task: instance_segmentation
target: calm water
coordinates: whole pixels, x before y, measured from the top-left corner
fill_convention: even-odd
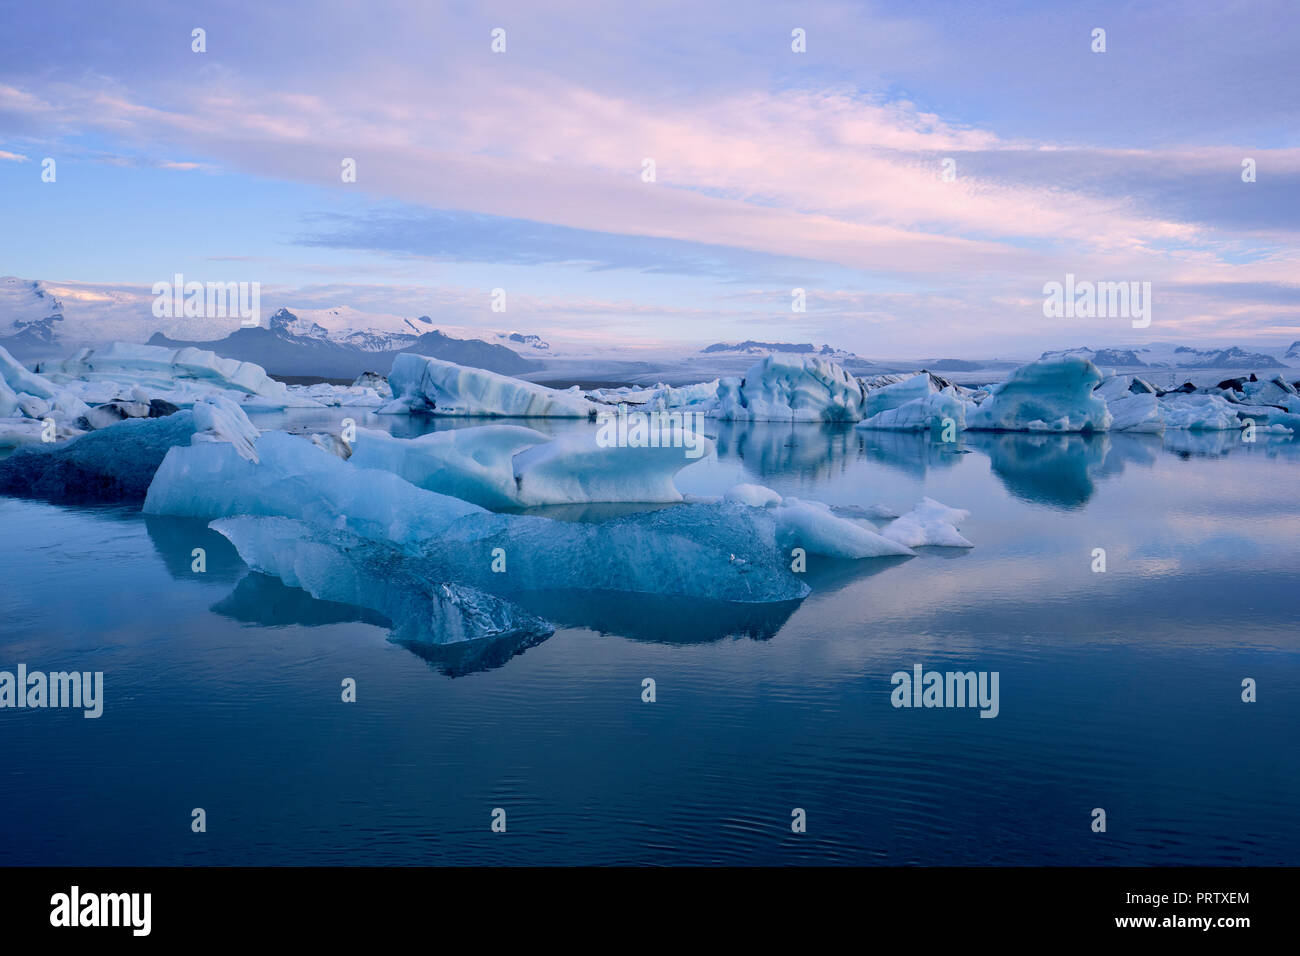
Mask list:
[[[906,509],[924,494],[974,513],[962,529],[976,549],[852,563],[811,560],[812,595],[796,608],[711,607],[667,599],[538,597],[562,628],[533,648],[462,646],[420,656],[388,641],[385,621],[357,608],[321,602],[247,570],[224,541],[194,522],[0,499],[0,669],[103,670],[106,704],[100,720],[58,710],[0,710],[0,864],[559,863],[1300,864],[1300,628],[1300,443],[1232,436],[1098,437],[968,436],[957,451],[919,437],[821,426],[721,428],[718,456],[681,472],[679,488],[712,495],[743,479],[808,499]],[[930,669],[1000,672],[1000,716],[982,720],[975,709],[893,709],[889,675],[919,663]],[[564,520],[595,520],[618,509],[553,509]],[[208,548],[207,574],[190,573],[190,549]],[[340,681],[357,680],[358,702],[340,703]],[[207,833],[190,833],[193,807],[207,810]],[[1242,678],[1258,681],[1258,703],[1241,702]],[[1092,808],[1107,810],[1107,833],[1090,832]],[[793,807],[807,810],[807,833],[790,832]],[[507,833],[490,832],[494,807],[507,810]],[[657,681],[657,702],[641,702],[642,678]],[[1096,547],[1107,549],[1107,572],[1090,570]],[[388,427],[419,428],[403,419],[367,420]]]

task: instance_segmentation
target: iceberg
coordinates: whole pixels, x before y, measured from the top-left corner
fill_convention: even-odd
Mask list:
[[[513,460],[517,502],[522,505],[541,505],[596,502],[674,503],[683,500],[673,480],[678,471],[713,451],[712,441],[687,428],[676,426],[662,431],[660,445],[653,447],[627,446],[601,443],[599,432],[564,435],[543,444],[536,444],[516,454]]]
[[[835,363],[818,357],[770,354],[749,369],[743,379],[723,378],[717,386],[717,404],[711,413],[722,419],[740,421],[815,422],[856,422],[863,418],[865,401],[864,389],[856,379]]]
[[[866,515],[890,514],[887,509],[835,508],[821,502],[803,501],[794,497],[784,498],[772,489],[752,484],[739,484],[728,490],[723,497],[724,502],[753,509],[762,509],[775,520],[778,546],[786,553],[797,546],[813,554],[852,560],[877,557],[914,555],[908,543],[877,531],[876,527],[865,519]],[[953,510],[953,514],[968,517],[967,513]]]
[[[1159,412],[1167,428],[1207,431],[1235,430],[1242,428],[1242,420],[1239,414],[1240,406],[1233,405],[1218,395],[1195,393],[1169,392],[1159,398]]]
[[[390,546],[337,530],[324,529],[292,518],[246,516],[215,520],[210,526],[233,544],[243,561],[255,571],[280,578],[286,585],[303,589],[318,599],[361,607],[378,612],[393,623],[391,639],[399,643],[437,645],[487,639],[539,639],[552,634],[554,627],[509,602],[466,585],[429,579],[420,561]]]
[[[880,557],[914,555],[913,551],[906,545],[877,532],[864,521],[860,522],[834,514],[829,505],[786,497],[781,503],[771,509],[778,528],[778,540],[787,554],[792,547],[801,547],[810,553],[850,560]]]
[[[276,409],[294,406],[315,406],[316,402],[292,395],[286,385],[271,378],[256,364],[218,357],[214,352],[188,347],[175,349],[121,342],[114,342],[101,346],[83,348],[68,359],[50,364],[46,371],[51,381],[77,393],[85,401],[96,404],[128,398],[136,387],[186,408],[214,393],[225,392],[245,406]]]
[[[1112,417],[1111,430],[1145,433],[1158,433],[1164,431],[1165,423],[1154,386],[1139,377],[1124,375],[1112,375],[1106,377],[1094,390],[1094,395],[1104,400]]]
[[[213,396],[188,410],[159,418],[130,418],[59,444],[47,443],[20,448],[0,462],[0,493],[67,503],[135,502],[143,500],[159,467],[173,447],[216,442],[210,447],[226,449],[235,455],[257,460],[252,447],[258,433],[238,404],[221,396]]]
[[[965,427],[966,404],[956,393],[952,386],[940,386],[928,372],[923,372],[904,381],[867,392],[866,419],[855,426],[861,429],[911,431],[942,430],[948,421],[952,421],[957,430]]]
[[[767,507],[771,505],[779,505],[782,501],[782,496],[773,490],[764,486],[748,483],[742,483],[734,486],[724,493],[723,500],[758,508]]]
[[[397,438],[379,430],[359,429],[351,460],[358,467],[388,470],[419,487],[494,508],[602,502],[674,503],[683,500],[673,481],[675,474],[696,459],[686,455],[689,447],[701,454],[711,451],[711,441],[678,428],[665,431],[658,447],[636,447],[602,443],[598,431],[553,437],[525,427],[502,424],[439,431],[413,439]]]
[[[421,488],[466,500],[487,508],[511,507],[520,504],[513,459],[520,451],[551,441],[549,436],[530,428],[501,424],[439,431],[412,439],[397,438],[380,430],[358,429],[350,460],[356,467],[378,469],[392,473]]]
[[[170,448],[157,469],[144,502],[144,513],[212,519],[240,515],[290,516],[400,546],[411,546],[439,535],[457,518],[472,514],[488,514],[483,508],[460,499],[423,490],[387,471],[359,468],[319,448],[308,438],[270,430],[256,440],[257,462],[245,457],[229,443],[204,443]]]
[[[65,431],[80,418],[91,411],[82,400],[43,376],[29,370],[0,346],[0,418],[8,419],[13,418],[42,419],[49,417],[65,427]],[[23,434],[30,429],[27,425],[12,429]]]
[[[170,448],[190,441],[196,431],[193,414],[187,411],[163,418],[125,420],[106,429],[86,433],[65,442],[35,444],[18,448],[14,453],[0,461],[0,494],[77,504],[140,501],[144,498],[156,471]]]
[[[478,417],[538,417],[593,418],[599,406],[584,397],[576,387],[568,391],[560,391],[481,369],[461,366],[451,362],[411,353],[396,355],[388,380],[395,399],[380,409],[381,413],[396,414],[413,412],[440,415]]]
[[[658,593],[755,603],[800,599],[808,588],[788,570],[776,541],[776,523],[761,511],[718,504],[688,504],[592,524],[558,521],[535,516],[495,514],[469,502],[416,487],[390,472],[363,468],[322,451],[303,437],[268,431],[256,441],[260,464],[244,458],[229,444],[208,443],[170,449],[145,498],[145,512],[212,519],[245,515],[288,517],[388,544],[421,559],[423,572],[431,580],[464,583],[494,594],[560,588]]]
[[[951,508],[926,496],[913,510],[889,523],[881,532],[882,536],[910,548],[927,546],[970,548],[974,545],[957,531],[957,526],[971,516],[969,511]]]
[[[1003,431],[1095,432],[1108,430],[1113,422],[1105,400],[1092,392],[1102,379],[1100,371],[1084,358],[1062,358],[1034,362],[1015,370],[1004,383],[992,386],[983,401],[966,412],[967,429]]]

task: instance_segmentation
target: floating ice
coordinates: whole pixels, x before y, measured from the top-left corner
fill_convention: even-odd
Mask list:
[[[781,495],[769,488],[755,484],[743,483],[734,486],[724,494],[723,500],[737,503],[752,507],[762,508],[772,505],[779,505],[783,500]]]
[[[837,558],[856,559],[914,554],[908,546],[887,537],[854,520],[836,515],[828,505],[818,502],[808,502],[786,497],[781,504],[772,508],[771,512],[778,525],[780,542],[786,551],[793,547],[801,547],[809,552]]]
[[[494,593],[560,588],[675,594],[745,602],[791,601],[806,596],[807,587],[788,571],[776,542],[776,522],[763,511],[720,504],[684,505],[593,524],[557,521],[540,517],[491,513],[468,502],[415,487],[390,472],[361,468],[322,451],[305,438],[269,431],[258,440],[259,465],[240,457],[231,445],[207,444],[171,449],[158,471],[145,502],[146,513],[212,518],[242,515],[280,515],[391,544],[422,559],[429,580],[464,582]]]
[[[41,419],[50,417],[65,428],[90,411],[87,405],[73,394],[41,375],[30,371],[4,348],[0,348],[0,418],[22,418]]]
[[[800,547],[809,552],[837,558],[854,559],[913,554],[907,546],[877,533],[875,527],[866,521],[822,503],[783,497],[773,490],[756,484],[738,484],[723,495],[723,502],[752,509],[761,509],[775,521],[778,546],[787,553],[794,547]]]
[[[214,396],[195,405],[193,410],[158,418],[129,418],[63,443],[45,443],[20,449],[0,463],[0,493],[50,500],[83,503],[129,502],[143,500],[155,474],[170,449],[190,443],[219,443],[236,454],[256,460],[253,444],[259,434],[237,403],[221,396]]]
[[[579,390],[560,391],[481,369],[464,367],[450,362],[410,353],[396,355],[388,380],[395,398],[380,411],[386,413],[422,412],[437,415],[481,417],[542,417],[585,418],[594,417],[598,406],[580,394]]]
[[[378,430],[358,429],[350,463],[362,468],[375,468],[394,473],[418,487],[470,501],[490,509],[520,505],[519,488],[515,479],[514,456],[523,450],[550,441],[549,436],[530,428],[501,424],[434,432],[414,439],[397,438]]]
[[[952,385],[940,385],[928,371],[894,384],[867,391],[866,419],[858,422],[858,428],[903,432],[922,432],[928,429],[943,429],[950,420],[955,428],[966,428],[966,406]]]
[[[957,526],[971,515],[966,510],[951,508],[927,496],[910,512],[894,520],[881,531],[882,536],[910,548],[929,546],[969,548],[974,545],[957,531]]]
[[[260,434],[258,429],[250,422],[241,406],[224,395],[214,394],[192,406],[195,434],[191,440],[192,444],[207,442],[229,443],[241,457],[257,463],[258,459],[254,445]]]
[[[1093,389],[1102,380],[1101,372],[1090,362],[1080,357],[1035,362],[1015,370],[1006,381],[990,388],[988,397],[976,406],[967,410],[966,419],[968,429],[1021,431],[1087,432],[1108,430],[1112,420],[1104,399],[1093,394]]]
[[[143,499],[160,464],[172,446],[188,443],[195,434],[194,414],[187,411],[162,418],[124,420],[103,430],[87,433],[58,444],[39,444],[22,447],[0,462],[0,494],[71,503],[131,502]]]
[[[640,447],[603,443],[601,431],[585,432],[553,438],[535,430],[513,425],[489,425],[436,432],[413,439],[396,438],[378,430],[359,429],[351,460],[356,466],[392,471],[419,487],[464,499],[491,508],[603,502],[673,503],[683,500],[673,481],[674,475],[712,447],[707,438],[679,427],[662,431],[658,447]]]
[[[864,390],[858,381],[841,367],[825,359],[809,356],[769,355],[749,369],[743,379],[723,378],[717,388],[718,403],[713,415],[726,420],[749,421],[836,421],[856,422],[863,418]]]
[[[1239,429],[1243,425],[1238,413],[1239,408],[1218,395],[1195,393],[1167,393],[1158,399],[1160,414],[1167,428],[1210,431]]]
[[[256,364],[219,357],[213,352],[191,347],[177,349],[120,342],[82,349],[68,359],[50,364],[45,372],[52,381],[76,393],[86,401],[97,404],[129,397],[135,388],[142,388],[179,406],[189,406],[216,392],[226,392],[247,407],[282,408],[298,405],[309,406],[317,404],[309,399],[291,394],[286,385],[271,378]]]
[[[256,571],[278,577],[287,585],[302,588],[318,599],[355,605],[379,612],[393,623],[392,639],[404,643],[441,645],[472,640],[522,637],[541,638],[553,632],[553,627],[511,603],[467,585],[430,579],[422,562],[386,544],[361,538],[344,531],[324,529],[293,518],[245,516],[215,520],[210,526],[231,541],[244,561]]]
[[[486,512],[478,506],[456,498],[420,489],[389,472],[358,468],[319,448],[306,438],[270,430],[257,439],[258,463],[245,458],[229,443],[205,443],[171,449],[158,468],[144,504],[144,512],[211,519],[243,514],[294,517],[405,547],[434,538],[459,516]]]

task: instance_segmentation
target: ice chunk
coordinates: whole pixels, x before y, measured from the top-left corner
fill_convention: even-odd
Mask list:
[[[1166,423],[1161,413],[1160,403],[1154,393],[1127,393],[1121,397],[1108,401],[1107,405],[1112,417],[1112,430],[1119,431],[1151,433],[1163,432]]]
[[[864,521],[836,513],[828,504],[783,497],[771,489],[753,484],[739,484],[728,490],[723,497],[724,503],[751,509],[762,509],[775,521],[777,546],[787,554],[793,547],[800,547],[811,553],[849,559],[913,554],[906,546],[877,534],[875,528]]]
[[[911,548],[930,546],[969,548],[974,545],[959,533],[956,526],[971,516],[968,511],[951,508],[926,496],[911,512],[894,520],[881,531],[882,536]]]
[[[606,444],[601,441],[601,432],[564,435],[544,444],[537,444],[516,454],[513,460],[518,502],[523,505],[535,505],[589,502],[634,502],[667,503],[682,501],[682,496],[674,484],[675,473],[713,450],[713,442],[693,430],[677,426],[658,433],[659,447]]]
[[[194,414],[187,411],[163,418],[125,420],[105,429],[84,434],[65,443],[34,445],[20,448],[0,463],[0,493],[70,503],[134,502],[144,498],[156,471],[170,448],[190,442],[195,433]]]
[[[368,538],[410,547],[439,535],[456,517],[487,512],[472,503],[421,489],[388,472],[358,467],[318,448],[307,438],[270,430],[257,439],[258,463],[244,457],[229,443],[204,443],[170,449],[158,468],[144,503],[144,512],[211,519],[243,514],[293,517],[352,532]]]
[[[38,444],[45,441],[44,436],[46,426],[43,420],[37,418],[19,417],[0,417],[0,449],[9,449],[29,444]],[[84,432],[55,424],[54,439],[59,440],[75,437]]]
[[[246,516],[215,520],[210,526],[231,541],[244,561],[254,570],[279,577],[285,584],[303,589],[319,599],[359,606],[379,612],[393,623],[392,639],[399,642],[438,645],[472,640],[547,636],[554,628],[510,602],[465,585],[429,579],[421,561],[386,544],[361,538],[344,531],[324,529],[295,519]]]
[[[421,488],[456,497],[490,508],[512,507],[521,503],[515,477],[513,457],[522,450],[550,441],[549,436],[530,428],[502,424],[435,432],[413,439],[397,438],[379,430],[359,429],[350,462],[361,468],[375,468],[391,472]]]
[[[127,397],[138,387],[180,406],[189,406],[214,392],[230,392],[244,404],[251,407],[280,408],[318,403],[291,394],[286,385],[271,378],[256,364],[219,357],[213,352],[192,347],[176,349],[113,341],[105,345],[82,349],[70,358],[50,365],[46,371],[52,381],[78,392],[85,400],[96,404]]]
[[[818,502],[807,502],[792,498],[787,498],[771,511],[778,525],[780,546],[787,552],[793,547],[801,547],[809,552],[838,558],[855,559],[914,554],[908,546],[878,533],[851,519],[835,515],[828,505]]]
[[[70,425],[91,410],[83,401],[45,377],[31,371],[11,356],[7,350],[0,348],[0,417],[54,418],[60,424]]]
[[[863,419],[864,391],[859,382],[838,365],[817,356],[769,355],[749,369],[743,379],[722,379],[717,388],[718,402],[714,415],[725,420],[748,421],[840,421],[855,422]]]
[[[422,412],[437,415],[484,417],[542,417],[585,418],[594,417],[598,406],[580,394],[579,390],[560,391],[488,371],[411,353],[403,353],[396,356],[388,379],[395,399],[382,409],[383,413]]]
[[[857,424],[857,428],[867,430],[921,431],[930,430],[942,430],[951,422],[954,429],[965,428],[967,404],[949,392],[935,392],[906,402],[895,407],[885,409]]]
[[[214,518],[242,515],[279,515],[389,543],[421,558],[429,580],[462,582],[493,593],[562,588],[674,594],[748,603],[802,599],[808,588],[789,571],[776,541],[776,523],[766,512],[729,505],[686,505],[609,520],[596,526],[530,516],[494,514],[465,501],[418,488],[389,472],[360,468],[316,448],[306,438],[268,431],[257,441],[260,465],[241,458],[230,445],[208,444],[172,449],[159,469],[144,505],[147,513]]]
[[[553,437],[515,425],[488,425],[433,433],[414,439],[402,439],[374,430],[359,430],[352,460],[355,465],[389,470],[422,488],[454,496],[492,508],[598,502],[675,502],[683,500],[672,479],[676,472],[696,459],[687,456],[693,449],[700,454],[710,451],[711,443],[701,435],[678,428],[663,431],[659,447],[633,447],[602,443],[600,431]]]
[[[312,402],[329,407],[379,407],[392,400],[391,393],[383,394],[372,388],[360,386],[345,386],[321,383],[310,385],[293,385],[288,388],[292,395],[301,396]]]
[[[678,387],[660,385],[645,395],[640,396],[641,408],[648,410],[690,410],[709,411],[716,407],[718,400],[719,379],[714,379],[707,382]],[[637,395],[631,394],[625,400],[631,402],[636,401]]]
[[[1238,429],[1243,425],[1238,413],[1241,407],[1228,402],[1220,396],[1210,394],[1169,392],[1158,399],[1160,414],[1167,428],[1210,431]]]
[[[866,390],[864,407],[864,417],[869,418],[887,410],[895,409],[910,402],[925,398],[941,391],[941,387],[928,372],[921,372],[899,381]]]
[[[259,461],[254,446],[260,432],[250,421],[241,406],[224,395],[214,394],[204,400],[196,403],[193,408],[194,425],[196,430],[191,443],[214,442],[225,442],[231,444],[242,458],[255,462]]]
[[[1087,432],[1108,430],[1112,420],[1104,399],[1092,392],[1102,378],[1098,369],[1086,359],[1071,357],[1034,362],[1015,370],[1006,381],[991,388],[989,396],[967,412],[966,419],[968,429],[1020,431]]]
[[[783,500],[781,495],[769,488],[754,484],[743,483],[734,486],[724,494],[723,500],[748,506],[761,508],[780,504]]]

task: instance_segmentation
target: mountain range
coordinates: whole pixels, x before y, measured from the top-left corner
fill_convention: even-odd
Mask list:
[[[174,348],[189,346],[210,350],[223,357],[252,362],[262,366],[270,374],[280,376],[316,376],[328,378],[354,378],[367,370],[386,374],[396,354],[412,353],[430,356],[468,366],[511,375],[540,369],[543,363],[524,358],[510,348],[476,339],[458,339],[435,329],[419,333],[360,333],[351,329],[336,337],[314,320],[305,320],[287,309],[280,309],[270,317],[266,327],[241,328],[216,341],[186,341],[169,338],[159,331],[146,344]]]
[[[1079,348],[1044,352],[1039,358],[1046,359],[1072,357],[1086,358],[1097,366],[1116,368],[1194,369],[1251,369],[1288,367],[1287,363],[1270,354],[1234,347],[1215,349],[1201,349],[1164,343],[1154,343],[1148,346],[1129,348]],[[1286,353],[1285,358],[1300,359],[1300,342],[1295,342]]]

